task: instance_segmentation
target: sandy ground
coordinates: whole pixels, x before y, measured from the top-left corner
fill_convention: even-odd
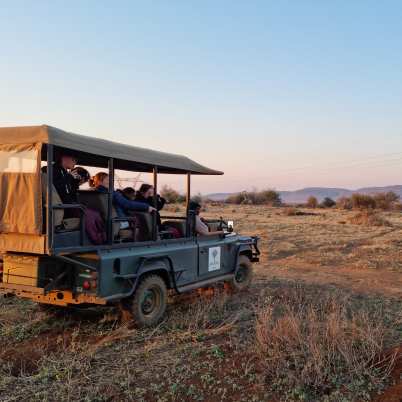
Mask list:
[[[331,284],[352,289],[358,292],[378,292],[402,298],[402,213],[384,213],[380,214],[393,226],[382,226],[378,227],[348,224],[349,220],[357,212],[333,210],[299,210],[307,214],[303,216],[286,216],[285,211],[277,208],[246,206],[208,206],[204,214],[208,217],[220,214],[234,217],[236,230],[242,233],[260,236],[261,262],[257,268],[258,278],[262,280],[276,278],[295,279],[313,283]]]

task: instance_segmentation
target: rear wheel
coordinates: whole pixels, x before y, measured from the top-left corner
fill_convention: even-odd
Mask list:
[[[131,311],[138,326],[143,327],[152,326],[158,323],[162,318],[166,310],[167,300],[167,288],[163,279],[157,275],[151,275],[142,279],[135,293],[131,303]]]
[[[245,255],[240,255],[238,260],[238,264],[237,269],[235,275],[229,283],[230,286],[233,291],[242,291],[248,288],[252,281],[253,275],[253,267],[251,262],[249,258]]]

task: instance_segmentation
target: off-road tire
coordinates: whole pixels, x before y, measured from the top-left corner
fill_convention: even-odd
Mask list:
[[[240,255],[238,260],[238,264],[235,275],[228,283],[231,290],[235,292],[240,292],[246,290],[250,285],[252,281],[253,275],[253,265],[249,258],[245,255]]]
[[[137,288],[130,304],[130,309],[133,315],[135,322],[138,327],[147,327],[156,325],[162,318],[166,310],[167,300],[167,287],[163,279],[157,275],[150,275],[143,278]]]

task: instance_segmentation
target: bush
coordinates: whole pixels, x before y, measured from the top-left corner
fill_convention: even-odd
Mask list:
[[[376,213],[372,210],[366,210],[358,212],[356,215],[348,219],[351,224],[359,225],[372,226],[392,226],[390,222],[383,218],[377,213]]]
[[[260,192],[255,193],[255,204],[259,205],[260,204],[267,204],[273,206],[280,206],[282,203],[281,198],[279,193],[273,190],[264,190]]]
[[[383,352],[388,331],[381,316],[382,312],[375,309],[370,310],[366,304],[360,305],[358,309],[345,295],[338,291],[325,291],[303,285],[291,287],[285,294],[277,294],[263,301],[263,305],[257,309],[256,334],[256,349],[265,373],[266,384],[270,392],[274,392],[282,400],[324,401],[353,400],[366,400],[370,398],[369,390],[379,389],[385,383],[394,364],[396,355],[384,357]]]
[[[393,192],[388,192],[384,193],[379,193],[374,195],[373,197],[376,204],[376,208],[384,210],[392,210],[398,203],[400,197],[398,195]]]
[[[259,192],[258,191],[246,192],[246,191],[229,196],[226,200],[227,203],[236,204],[244,204],[263,205],[280,206],[282,203],[281,198],[279,193],[273,190],[264,190]]]
[[[307,201],[306,206],[309,208],[317,208],[318,206],[318,201],[316,197],[312,196],[310,196]]]
[[[296,207],[287,207],[283,210],[283,214],[286,216],[297,216],[301,213],[300,212]]]
[[[376,202],[374,198],[372,196],[363,194],[362,194],[357,193],[353,194],[351,198],[352,204],[352,208],[355,209],[375,209],[376,207]]]
[[[399,202],[399,197],[396,193],[392,192],[387,192],[385,193],[378,193],[372,196],[363,194],[355,193],[350,198],[346,197],[341,197],[337,202],[337,207],[341,209],[370,209],[393,210],[399,210],[400,203]]]
[[[168,203],[180,203],[185,202],[186,198],[185,196],[181,194],[177,191],[170,187],[166,185],[165,184],[162,188],[160,193],[163,198],[165,198]]]
[[[332,199],[328,197],[324,198],[324,199],[320,205],[323,208],[331,208],[335,206],[336,204],[336,202]]]
[[[393,208],[396,212],[397,211],[401,212],[402,210],[402,203],[398,202],[394,204]]]
[[[233,194],[229,196],[226,200],[227,203],[239,205],[242,204],[250,204],[247,192],[241,192],[239,193]]]
[[[338,199],[336,204],[338,209],[351,210],[353,207],[352,201],[350,197],[342,197]]]

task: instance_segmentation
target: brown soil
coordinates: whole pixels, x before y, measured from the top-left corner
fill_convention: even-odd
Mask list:
[[[392,378],[395,383],[385,390],[383,394],[374,399],[374,402],[402,402],[402,345],[388,352],[391,354],[396,353],[398,357],[397,357],[394,368],[392,372]]]
[[[235,317],[242,312],[235,324],[229,322],[217,327],[210,323],[205,327],[188,328],[179,310],[202,300],[208,300],[215,292],[208,290],[173,298],[169,306],[168,317],[169,331],[159,328],[143,331],[116,324],[116,312],[112,310],[99,310],[95,313],[73,313],[66,318],[52,317],[41,312],[32,303],[19,300],[0,302],[0,362],[9,362],[11,376],[4,385],[0,377],[0,400],[17,399],[27,394],[25,378],[41,378],[40,371],[45,368],[60,371],[58,359],[66,365],[75,364],[68,377],[71,384],[64,380],[56,381],[57,376],[35,381],[28,392],[37,393],[41,399],[78,400],[102,395],[106,401],[142,400],[127,392],[133,389],[145,400],[155,400],[155,394],[166,396],[166,400],[193,400],[201,393],[208,401],[227,400],[251,400],[272,401],[272,396],[265,396],[259,366],[251,359],[252,351],[242,349],[253,337],[254,309],[259,293],[272,288],[276,282],[283,284],[294,281],[345,289],[353,294],[367,296],[377,295],[387,301],[402,301],[402,215],[397,213],[381,213],[381,219],[387,220],[392,226],[353,225],[349,221],[355,212],[332,210],[318,210],[311,215],[311,210],[301,210],[301,215],[287,216],[282,209],[247,206],[222,206],[218,204],[206,207],[205,217],[223,216],[235,220],[235,231],[260,236],[261,263],[257,265],[254,284],[249,293],[233,298],[232,303],[239,303],[231,315]],[[397,360],[392,376],[394,384],[375,400],[379,402],[402,401],[402,357]],[[91,368],[87,370],[75,361],[71,362],[67,357],[76,354]],[[224,395],[210,392],[208,380],[213,386],[213,392],[221,388]],[[176,377],[183,387],[173,392]],[[134,385],[123,382],[131,375]],[[245,369],[250,371],[249,376],[241,377]],[[162,376],[152,383],[156,372]],[[169,321],[178,320],[178,329]],[[196,395],[188,393],[192,386]]]

